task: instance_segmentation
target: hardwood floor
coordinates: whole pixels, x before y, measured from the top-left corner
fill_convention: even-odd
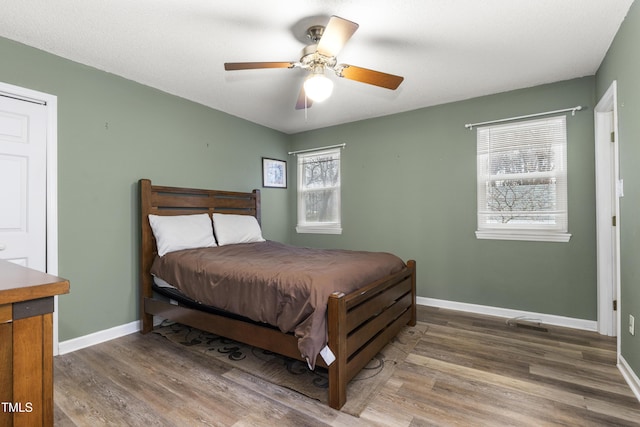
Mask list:
[[[264,426],[435,426],[440,425],[485,426],[530,426],[553,425],[598,426],[640,426],[640,405],[615,366],[616,340],[593,333],[543,325],[546,332],[524,325],[508,325],[504,319],[419,306],[419,320],[430,325],[427,332],[404,362],[398,364],[393,375],[358,418],[336,411],[287,389],[278,387],[240,371],[215,364],[211,358],[192,352],[182,351],[154,334],[134,334],[54,358],[55,426],[139,425],[144,426]]]

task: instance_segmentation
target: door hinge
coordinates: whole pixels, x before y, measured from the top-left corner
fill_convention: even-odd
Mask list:
[[[617,224],[616,216],[613,216],[612,219],[612,226],[614,226],[614,228]]]
[[[613,144],[615,141],[615,132],[611,132],[610,136],[610,140]]]
[[[613,300],[613,311],[617,311],[617,300]]]

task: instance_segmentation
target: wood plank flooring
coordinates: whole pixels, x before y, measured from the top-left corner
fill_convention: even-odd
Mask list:
[[[230,370],[204,355],[180,350],[154,334],[134,334],[54,358],[55,426],[91,426],[106,425],[139,426],[408,426],[586,426],[640,426],[640,405],[615,366],[616,340],[593,333],[543,325],[547,331],[507,325],[505,319],[419,306],[418,318],[429,325],[428,331],[404,362],[398,364],[393,375],[358,418],[336,411],[287,389],[276,386],[235,369]]]

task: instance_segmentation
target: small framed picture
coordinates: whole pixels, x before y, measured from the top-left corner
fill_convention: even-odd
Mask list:
[[[286,161],[262,157],[263,187],[287,188],[287,165]]]

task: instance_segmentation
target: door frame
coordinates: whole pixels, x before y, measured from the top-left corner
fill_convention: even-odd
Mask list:
[[[5,83],[0,81],[0,94],[24,101],[43,104],[47,110],[46,150],[46,193],[46,272],[53,275],[58,275],[58,211],[57,207],[58,195],[58,189],[57,178],[58,174],[57,159],[57,96]],[[53,328],[53,339],[54,355],[58,355],[58,297],[54,296]]]
[[[622,195],[622,182],[619,176],[619,141],[617,103],[617,82],[613,81],[594,109],[595,146],[596,204],[597,236],[597,278],[598,300],[598,330],[600,334],[611,336],[618,336],[618,353],[620,350],[620,314],[621,309],[620,290],[620,219],[619,199]],[[612,231],[612,216],[616,216],[616,223]],[[617,300],[617,311],[613,309],[613,300]]]

